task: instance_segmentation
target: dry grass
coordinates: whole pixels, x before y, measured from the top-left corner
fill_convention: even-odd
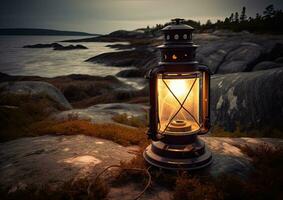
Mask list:
[[[40,95],[26,95],[4,94],[2,93],[0,97],[0,141],[5,141],[21,137],[30,135],[30,130],[29,128],[30,124],[40,121],[47,117],[51,113],[60,110],[64,110],[59,104],[55,102],[44,94]]]
[[[262,145],[257,148],[252,148],[247,146],[242,148],[242,149],[247,155],[251,157],[253,170],[246,178],[241,177],[231,174],[223,174],[217,177],[205,176],[201,176],[197,173],[190,174],[183,172],[174,172],[163,170],[159,170],[154,168],[150,170],[153,182],[166,188],[173,191],[173,200],[196,200],[200,199],[213,200],[237,200],[239,199],[248,200],[252,199],[257,200],[274,199],[276,200],[283,199],[283,193],[282,189],[283,181],[283,148],[272,148],[266,145]],[[122,167],[136,168],[136,167],[145,169],[149,166],[144,160],[141,154],[128,163],[122,163]],[[130,178],[135,179],[137,174],[127,173],[122,176],[121,183]]]
[[[183,173],[182,175],[177,178],[175,185],[176,184],[174,191],[173,198],[175,200],[198,200],[202,199],[209,200],[222,200],[223,196],[222,191],[219,191],[213,183],[209,182],[204,183],[200,181],[201,180],[195,177],[190,177],[187,175]]]
[[[146,129],[139,129],[122,126],[115,124],[93,124],[87,120],[83,120],[57,121],[47,121],[49,120],[37,123],[32,126],[32,130],[35,135],[44,135],[48,134],[57,135],[75,135],[80,134],[97,137],[110,140],[122,145],[126,146],[131,145],[141,145],[147,141],[146,135],[145,133]]]
[[[211,136],[222,137],[266,137],[279,138],[283,138],[283,131],[275,128],[273,127],[265,127],[260,129],[256,129],[256,128],[250,130],[248,129],[244,129],[238,124],[235,130],[235,131],[230,132],[232,131],[225,130],[222,126],[218,125],[214,125],[212,129],[211,130]]]
[[[176,182],[176,186],[174,192],[174,200],[199,199],[208,199],[206,200],[221,199],[229,200],[246,199],[262,200],[269,199],[283,199],[283,193],[282,189],[283,181],[283,148],[272,148],[266,145],[262,145],[257,148],[252,148],[247,146],[242,149],[245,153],[252,158],[253,170],[245,179],[241,177],[230,174],[224,174],[216,178],[204,178],[196,176],[185,176],[183,175],[178,178]]]
[[[90,180],[87,178],[82,178],[84,179],[79,179],[75,181],[71,179],[58,187],[55,187],[50,184],[39,186],[35,184],[34,185],[30,185],[24,188],[16,190],[15,192],[9,192],[9,189],[5,189],[1,188],[0,191],[0,195],[1,199],[6,200],[19,200],[17,199],[26,200],[60,200],[67,199],[65,200],[71,199],[100,200],[105,198],[109,191],[108,185],[103,181],[99,179],[93,185],[92,183],[90,190],[92,191],[88,194],[88,188],[92,180]]]

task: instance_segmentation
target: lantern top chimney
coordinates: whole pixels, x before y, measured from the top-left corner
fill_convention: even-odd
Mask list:
[[[160,64],[166,64],[187,63],[185,64],[192,63],[197,63],[195,59],[195,56],[197,45],[194,45],[192,41],[192,33],[194,29],[194,28],[186,24],[185,25],[185,20],[180,18],[176,18],[171,20],[171,23],[164,28],[163,27],[162,31],[164,35],[164,44],[159,46],[159,48],[161,52],[161,60]]]
[[[184,30],[192,32],[194,29],[194,28],[190,26],[185,24],[185,22],[184,24],[185,20],[180,18],[174,18],[176,19],[172,19],[170,24],[161,30],[164,31],[162,32],[177,30]]]

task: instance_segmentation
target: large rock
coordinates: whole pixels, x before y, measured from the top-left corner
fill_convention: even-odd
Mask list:
[[[206,136],[201,138],[205,143],[207,148],[212,152],[213,156],[213,160],[212,165],[204,170],[209,174],[213,176],[217,176],[225,173],[230,174],[238,175],[244,178],[251,169],[251,162],[250,164],[251,159],[243,152],[242,153],[242,148],[245,148],[247,146],[253,149],[261,146],[266,145],[272,148],[283,147],[283,140],[270,138],[236,138],[216,137],[212,137]]]
[[[133,158],[134,154],[130,153],[130,149],[117,144],[110,141],[82,135],[78,135],[76,136],[44,136],[28,138],[23,138],[0,144],[0,187],[15,189],[20,185],[36,184],[38,186],[49,183],[55,186],[62,183],[62,181],[67,181],[73,178],[79,178],[98,172],[108,165],[118,164],[122,161],[127,161]]]
[[[265,70],[276,68],[281,67],[283,66],[281,63],[281,65],[277,63],[270,61],[265,61],[261,62],[257,64],[253,67],[253,71],[264,70]]]
[[[52,43],[50,44],[41,44],[27,45],[23,46],[23,48],[54,48],[63,46],[58,43]]]
[[[53,50],[69,50],[82,49],[86,49],[88,48],[82,45],[72,45],[64,46],[58,43],[52,43],[50,44],[43,44],[27,45],[23,46],[23,48],[53,48]]]
[[[62,106],[67,109],[71,109],[72,107],[69,102],[68,102],[64,96],[57,88],[50,84],[45,82],[35,81],[18,81],[14,82],[4,82],[0,83],[0,89],[2,93],[20,94],[27,95],[45,95],[61,105]]]
[[[105,103],[124,100],[137,96],[143,95],[145,93],[140,90],[138,91],[133,87],[121,81],[117,77],[109,76],[103,77],[77,74],[73,74],[65,76],[61,76],[50,78],[41,77],[35,76],[10,76],[6,74],[0,73],[0,82],[15,81],[42,81],[50,83],[60,90],[68,100],[70,102],[74,105],[80,107],[87,107],[99,103]]]
[[[196,57],[199,62],[208,66],[210,69],[212,73],[217,73],[217,71],[219,67],[225,60],[225,58],[229,52],[237,46],[239,45],[239,44],[233,41],[225,41],[227,42],[216,40],[218,41],[210,41],[206,43],[201,44],[201,46],[197,49],[197,53]]]
[[[151,52],[145,49],[145,50],[138,49],[140,50],[136,50],[122,51],[116,52],[104,53],[88,59],[85,61],[89,62],[102,63],[111,66],[127,67],[132,66],[138,66],[141,62],[145,60],[149,57],[151,56]]]
[[[220,65],[218,71],[216,72],[222,74],[225,73],[231,73],[238,72],[249,71],[254,64],[258,61],[263,52],[263,48],[260,46],[254,43],[242,43],[239,47],[234,50],[229,52],[227,56],[225,57],[225,61]]]
[[[82,45],[73,45],[63,46],[62,45],[52,48],[55,50],[69,50],[84,49],[88,49],[88,48]]]
[[[130,78],[137,77],[142,77],[143,75],[141,71],[137,69],[127,69],[129,70],[124,70],[117,73],[116,76],[121,77],[126,77]]]
[[[237,73],[222,75],[216,75],[212,77],[211,90],[211,114],[213,123],[216,123],[222,125],[229,130],[234,130],[237,122],[242,126],[247,128],[250,127],[276,127],[282,130],[283,108],[283,67],[274,69],[261,71]]]

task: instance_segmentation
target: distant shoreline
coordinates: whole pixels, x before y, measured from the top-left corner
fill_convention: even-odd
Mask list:
[[[41,36],[98,36],[101,34],[95,34],[83,32],[73,31],[66,31],[47,29],[42,29],[24,28],[9,28],[7,29],[0,29],[0,36]]]

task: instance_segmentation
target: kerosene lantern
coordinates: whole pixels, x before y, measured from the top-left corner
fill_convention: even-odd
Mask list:
[[[148,135],[152,142],[144,152],[144,157],[147,162],[157,167],[168,169],[177,169],[190,170],[202,168],[210,164],[212,160],[212,155],[206,148],[204,142],[197,135],[208,133],[210,126],[209,91],[210,89],[210,75],[208,67],[199,64],[195,59],[197,45],[192,44],[192,36],[193,28],[183,23],[183,19],[172,19],[172,24],[165,27],[162,31],[164,33],[165,43],[159,47],[161,54],[161,61],[158,66],[154,68],[149,72],[150,89],[150,111],[149,116],[150,122]]]

